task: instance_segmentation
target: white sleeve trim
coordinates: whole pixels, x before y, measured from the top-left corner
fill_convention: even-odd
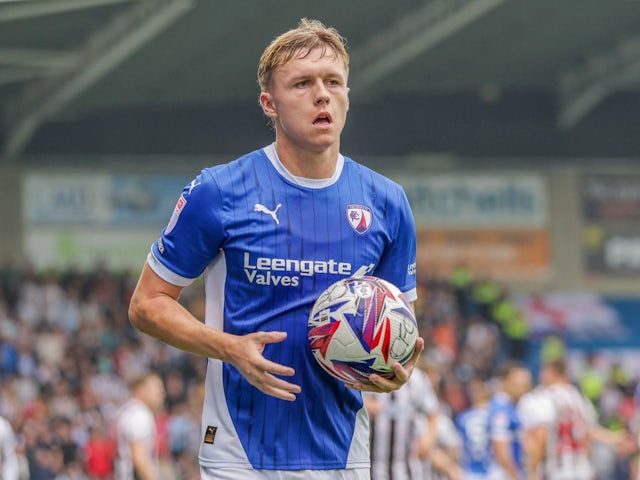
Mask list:
[[[408,301],[413,302],[417,300],[417,288],[414,288],[406,292],[403,292],[406,297]]]
[[[151,251],[147,257],[147,262],[150,268],[162,279],[176,286],[186,287],[192,284],[195,278],[188,278],[177,274],[171,270],[159,261]]]

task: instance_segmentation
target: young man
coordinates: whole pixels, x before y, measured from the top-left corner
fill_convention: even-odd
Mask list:
[[[115,465],[115,472],[117,480],[155,480],[159,478],[157,447],[157,433],[155,415],[164,405],[165,393],[163,381],[157,374],[147,373],[134,379],[130,383],[132,398],[123,405],[117,413],[115,429],[117,446],[117,455]]]
[[[589,480],[594,478],[595,470],[590,457],[591,442],[595,440],[614,446],[625,440],[625,435],[620,432],[609,431],[597,423],[597,414],[591,402],[582,395],[569,379],[566,364],[563,358],[545,363],[540,374],[542,385],[524,399],[520,407],[524,422],[528,477],[533,480],[544,478],[551,480]]]
[[[202,479],[258,479],[284,478],[369,479],[368,420],[360,391],[390,392],[401,387],[409,378],[423,348],[423,339],[418,339],[414,355],[404,367],[396,362],[392,379],[373,375],[370,383],[343,384],[324,373],[311,354],[307,338],[308,313],[322,290],[342,278],[367,274],[382,277],[399,287],[411,301],[415,300],[415,229],[406,196],[398,185],[339,154],[340,138],[349,106],[347,81],[349,60],[341,35],[317,21],[303,19],[298,27],[277,37],[264,51],[259,63],[260,105],[273,124],[276,142],[225,165],[206,169],[184,189],[167,227],[152,247],[130,305],[130,319],[138,329],[183,350],[208,357],[206,391],[202,420],[203,436],[199,455]],[[207,301],[205,325],[199,322],[177,302],[181,290],[204,272]]]
[[[518,400],[531,389],[532,380],[530,371],[517,361],[508,361],[503,364],[498,373],[500,387],[489,402],[488,411],[488,427],[493,456],[488,478],[492,480],[517,480],[525,478],[525,469],[523,455],[523,447],[521,442],[522,430],[522,421],[517,409]]]
[[[489,402],[491,395],[485,382],[478,378],[472,378],[468,384],[468,390],[471,401],[470,407],[460,413],[456,419],[456,426],[462,438],[462,452],[461,465],[464,471],[464,480],[479,480],[487,478],[492,460],[492,451],[488,425],[489,421]]]

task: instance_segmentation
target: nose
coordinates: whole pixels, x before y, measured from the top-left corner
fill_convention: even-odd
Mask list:
[[[328,91],[326,87],[322,81],[319,81],[316,88],[315,97],[315,102],[317,105],[328,104],[329,102],[329,96]]]

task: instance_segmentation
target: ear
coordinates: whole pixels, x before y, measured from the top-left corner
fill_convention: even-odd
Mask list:
[[[347,111],[349,111],[350,105],[350,87],[347,87]]]
[[[273,119],[273,118],[277,117],[277,111],[275,105],[274,100],[271,94],[267,92],[261,92],[259,99],[262,108],[265,115]]]

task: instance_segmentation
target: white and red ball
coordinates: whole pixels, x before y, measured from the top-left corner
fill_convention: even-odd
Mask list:
[[[389,282],[376,277],[368,276],[340,280],[328,287],[317,299],[310,313],[308,337],[314,357],[325,370],[334,377],[347,383],[366,382],[373,373],[389,377],[393,375],[392,366],[396,361],[405,364],[413,354],[418,336],[418,329],[413,309],[403,293],[395,286]]]

